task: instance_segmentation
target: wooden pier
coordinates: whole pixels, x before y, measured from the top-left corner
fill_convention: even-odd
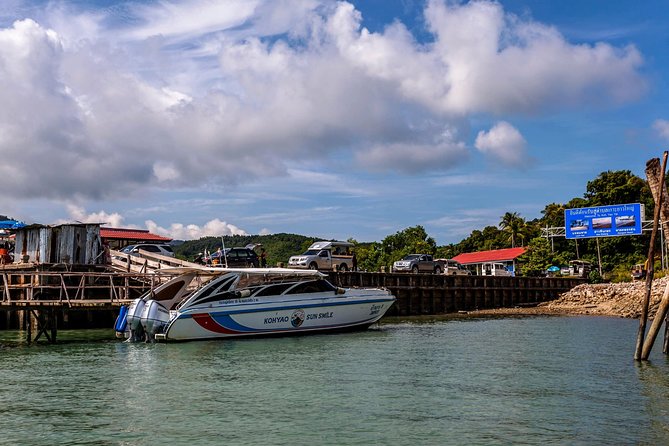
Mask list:
[[[121,305],[125,305],[173,277],[175,274],[145,274],[109,271],[95,267],[79,266],[38,265],[30,269],[6,268],[0,269],[0,310],[5,315],[0,322],[0,328],[18,328],[26,332],[26,342],[36,342],[43,336],[49,342],[55,342],[59,325],[66,325],[70,328],[96,328],[100,326],[112,327]]]
[[[0,318],[0,329],[18,328],[24,330],[29,343],[43,339],[52,343],[56,342],[58,328],[89,328],[112,327],[120,306],[126,304],[174,277],[177,273],[143,273],[86,267],[80,267],[78,271],[73,266],[41,265],[28,270],[13,268],[0,268],[0,313],[4,313],[4,318]],[[473,310],[531,305],[555,299],[562,293],[586,281],[578,278],[546,278],[467,276],[451,276],[427,274],[372,273],[362,272],[329,272],[329,279],[333,284],[343,287],[386,287],[398,298],[387,316],[433,315]]]
[[[396,303],[386,315],[393,316],[433,315],[493,308],[510,308],[520,306],[529,306],[556,299],[561,294],[580,284],[588,282],[584,279],[578,278],[516,277],[451,275],[383,273],[349,272],[331,272],[330,277],[331,283],[344,287],[383,287],[389,289],[397,298]]]

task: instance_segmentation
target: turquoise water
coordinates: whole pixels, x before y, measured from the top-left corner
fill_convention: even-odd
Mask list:
[[[632,360],[638,320],[585,317],[534,317],[520,318],[391,322],[360,333],[298,337],[195,342],[178,344],[131,344],[109,340],[111,331],[59,333],[62,344],[25,346],[8,342],[19,337],[15,332],[2,333],[0,352],[0,444],[23,445],[85,444],[94,445],[371,445],[512,444],[669,444],[669,362],[656,345],[650,363],[638,365]]]

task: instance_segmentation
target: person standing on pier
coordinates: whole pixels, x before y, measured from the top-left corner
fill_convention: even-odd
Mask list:
[[[262,268],[266,268],[267,266],[267,254],[265,248],[261,248],[260,261],[260,265]]]

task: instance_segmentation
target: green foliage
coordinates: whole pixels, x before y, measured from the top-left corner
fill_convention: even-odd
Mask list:
[[[603,172],[595,179],[588,182],[584,197],[588,202],[590,206],[598,206],[639,202],[642,197],[642,191],[646,185],[645,181],[633,174],[627,169],[622,171],[609,171]]]
[[[561,262],[555,262],[555,253],[551,251],[550,243],[546,238],[539,237],[532,239],[525,254],[519,258],[520,266],[520,271],[522,275],[536,275],[537,272],[545,272],[551,265],[560,266]]]
[[[433,255],[436,251],[436,243],[434,239],[430,237],[422,226],[418,226],[407,228],[392,235],[386,237],[381,243],[381,251],[379,267],[384,265],[388,268],[396,261],[409,254],[417,253]]]
[[[516,247],[516,240],[521,233],[525,228],[526,224],[524,219],[520,217],[518,213],[514,212],[506,212],[502,218],[500,224],[500,228],[505,232],[509,234],[509,239],[511,242],[511,247]]]
[[[631,265],[625,265],[621,264],[615,266],[609,274],[607,274],[609,281],[614,282],[628,282],[632,281],[631,272]]]
[[[593,283],[594,284],[603,282],[603,279],[600,274],[598,270],[594,269],[589,273],[588,277],[589,283]]]
[[[358,268],[363,271],[378,271],[383,263],[383,252],[381,243],[373,242],[375,243],[361,244],[356,244],[354,248],[358,261]]]

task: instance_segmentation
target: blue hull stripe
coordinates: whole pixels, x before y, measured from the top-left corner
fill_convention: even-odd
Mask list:
[[[227,329],[236,331],[240,333],[263,333],[286,332],[294,332],[314,330],[319,330],[330,329],[355,325],[363,325],[367,323],[371,323],[376,317],[371,318],[364,321],[356,322],[352,324],[341,324],[327,325],[312,327],[298,327],[291,329],[282,328],[278,329],[256,329],[244,326],[234,321],[230,315],[226,315],[222,316],[213,317],[218,324]]]
[[[304,309],[318,307],[328,307],[346,305],[354,305],[380,303],[394,302],[394,299],[377,299],[375,300],[371,300],[351,302],[324,303],[301,305],[295,305],[275,307],[265,308],[258,308],[238,310],[222,311],[209,311],[205,308],[197,309],[198,308],[188,309],[188,313],[183,313],[178,316],[178,319],[192,318],[192,314],[208,313],[214,318],[222,316],[248,313],[267,312],[273,312],[285,310]],[[254,302],[254,306],[259,304]]]

